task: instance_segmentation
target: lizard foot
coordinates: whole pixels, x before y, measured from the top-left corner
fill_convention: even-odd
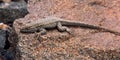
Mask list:
[[[64,26],[62,26],[62,25],[59,21],[57,27],[59,31],[64,32],[65,31],[69,33],[70,35],[74,35],[73,31],[71,31],[68,27]]]
[[[42,28],[39,29],[40,32],[38,32],[42,35],[45,35],[47,33],[46,29]]]

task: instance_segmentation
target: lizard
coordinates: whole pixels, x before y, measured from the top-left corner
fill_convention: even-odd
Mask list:
[[[50,16],[48,16],[42,19],[31,22],[27,24],[19,30],[21,31],[19,32],[24,33],[31,33],[40,32],[40,34],[46,34],[47,30],[47,29],[51,29],[56,28],[60,31],[62,32],[65,31],[71,34],[73,32],[67,27],[65,26],[76,26],[83,27],[87,28],[100,30],[103,31],[112,33],[118,35],[120,35],[120,32],[119,32],[109,29],[99,26],[85,23],[84,22],[76,21],[72,21],[63,19],[56,17]]]

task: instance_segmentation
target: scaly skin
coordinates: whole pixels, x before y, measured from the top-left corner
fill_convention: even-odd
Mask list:
[[[40,32],[38,31],[43,32],[40,34],[42,34],[46,33],[46,29],[49,29],[56,28],[60,31],[68,31],[66,32],[71,33],[70,29],[65,26],[75,26],[84,27],[92,29],[95,29],[108,32],[115,34],[120,35],[120,32],[114,31],[113,30],[104,28],[100,26],[92,25],[85,23],[77,21],[73,21],[62,19],[55,17],[50,16],[43,19],[39,20],[37,20],[35,21],[30,23],[23,27],[22,28],[20,31],[20,32],[25,33],[29,33]]]

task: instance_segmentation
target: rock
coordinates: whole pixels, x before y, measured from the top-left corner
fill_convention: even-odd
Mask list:
[[[4,58],[4,60],[14,60],[14,55],[12,51],[6,50],[8,51],[5,51],[3,56]]]
[[[1,4],[0,7],[0,22],[7,23],[12,23],[15,19],[24,17],[27,13],[28,15],[27,6],[26,2],[11,2],[7,4]]]
[[[26,34],[20,33],[20,30],[24,25],[28,23],[33,22],[38,19],[40,19],[46,16],[52,15],[53,16],[59,17],[65,19],[81,21],[95,25],[99,25],[107,28],[112,29],[119,32],[120,28],[119,25],[120,27],[120,7],[119,0],[77,0],[50,0],[52,1],[46,0],[29,0],[28,5],[28,9],[30,13],[31,14],[26,15],[25,18],[16,19],[14,23],[15,30],[18,36],[18,41],[16,46],[17,50],[16,50],[18,53],[20,55],[15,58],[18,60],[120,60],[120,36],[115,35],[108,32],[101,32],[96,30],[80,28],[81,27],[70,27],[70,29],[74,31],[76,36],[73,37],[68,34],[64,32],[62,33],[57,31],[56,29],[48,31],[46,35],[39,35],[39,33],[30,34]]]
[[[4,60],[14,60],[14,53],[12,51],[3,49],[4,48],[0,48],[0,58]]]
[[[5,46],[5,42],[7,41],[7,37],[8,38],[5,30],[0,30],[0,48],[4,48]]]
[[[10,32],[11,32],[13,31],[8,32],[7,30],[2,30],[1,28],[0,33],[0,59],[5,60],[14,60],[15,58],[14,57],[14,53],[16,52],[12,51],[15,49],[8,49],[11,48],[15,48],[13,47],[12,46],[13,41],[9,41],[12,39],[9,38]],[[13,33],[12,32],[12,34],[13,34]],[[14,43],[15,45],[15,42]]]

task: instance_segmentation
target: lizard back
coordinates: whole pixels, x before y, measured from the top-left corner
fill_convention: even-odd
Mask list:
[[[52,18],[48,17],[50,18],[45,18],[38,20],[36,20],[26,24],[23,28],[34,28],[40,26],[42,26],[54,23],[58,21],[56,18]]]

